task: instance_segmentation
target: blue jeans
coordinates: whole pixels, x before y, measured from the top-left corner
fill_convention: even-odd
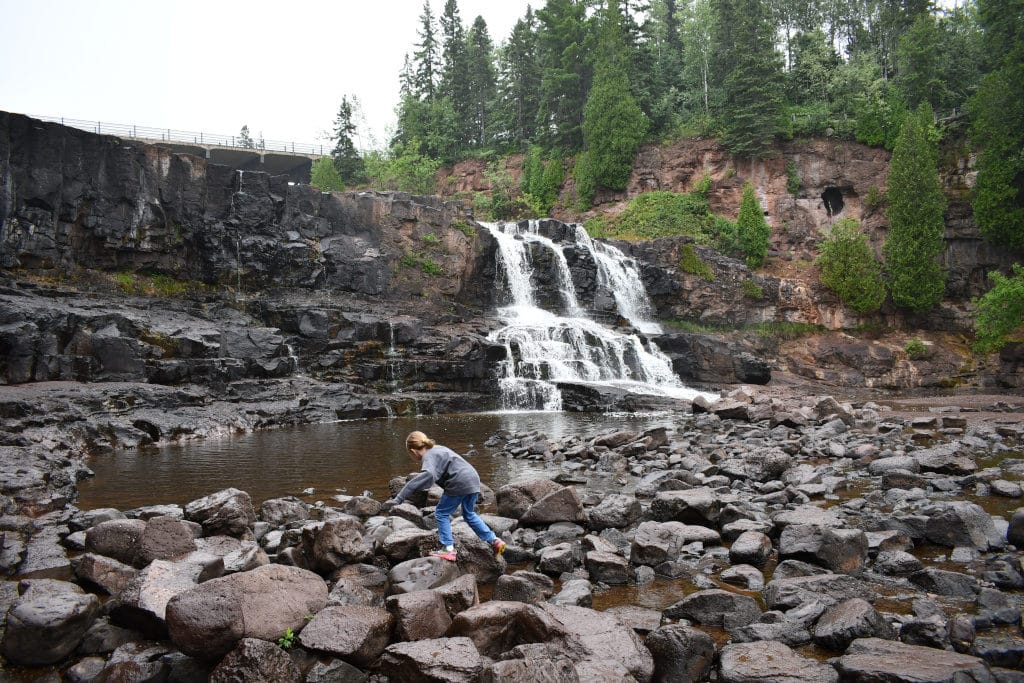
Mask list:
[[[434,513],[437,524],[438,535],[442,546],[453,546],[454,542],[451,527],[450,517],[461,504],[463,518],[480,539],[488,543],[492,543],[496,536],[474,509],[479,493],[475,493],[462,496],[452,496],[445,493],[439,500]]]

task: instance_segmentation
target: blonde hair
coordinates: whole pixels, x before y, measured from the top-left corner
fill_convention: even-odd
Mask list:
[[[418,431],[414,431],[407,436],[406,441],[406,448],[409,450],[417,450],[425,447],[429,449],[435,446],[435,442],[422,432]]]

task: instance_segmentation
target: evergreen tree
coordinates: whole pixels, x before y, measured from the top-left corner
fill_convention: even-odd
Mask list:
[[[582,0],[548,0],[544,8],[535,12],[539,22],[539,50],[542,74],[538,112],[538,132],[540,140],[548,149],[558,148],[568,151],[579,150],[582,145],[582,118],[591,76],[591,67],[587,50],[587,37],[586,2]]]
[[[255,143],[251,137],[248,125],[243,125],[240,130],[238,143],[240,147],[247,148],[255,148]]]
[[[468,118],[467,139],[470,145],[479,148],[486,146],[490,142],[491,124],[491,116],[496,97],[497,85],[493,57],[494,48],[484,18],[477,16],[467,36],[466,52],[468,59],[467,78],[468,92],[466,96],[468,107]]]
[[[420,28],[417,34],[420,42],[416,44],[417,49],[414,53],[414,65],[412,94],[421,99],[433,100],[437,92],[437,88],[439,57],[435,23],[429,0],[425,0],[420,18]]]
[[[897,70],[896,83],[902,90],[910,107],[915,109],[919,104],[927,102],[932,108],[941,107],[948,99],[945,83],[941,76],[941,54],[943,34],[936,19],[931,14],[922,14],[899,40],[896,56]]]
[[[750,268],[756,268],[762,266],[766,260],[771,231],[755,192],[753,185],[746,183],[743,190],[737,222],[737,229],[739,245],[745,256],[745,261]]]
[[[973,203],[974,215],[985,238],[994,244],[1007,246],[1024,253],[1024,155],[1024,81],[1024,13],[1019,0],[979,0],[980,21],[984,31],[984,50],[992,70],[983,78],[977,94],[971,100],[971,142],[980,149],[977,167],[978,172]]]
[[[623,33],[623,19],[616,2],[610,1],[601,15],[601,38],[594,78],[584,110],[583,133],[585,152],[588,158],[584,171],[593,174],[586,182],[615,190],[626,190],[636,152],[648,129],[648,120],[631,94],[625,65],[628,58]],[[589,203],[590,198],[581,194],[581,198]]]
[[[1024,266],[1014,263],[1012,277],[1007,277],[997,271],[988,274],[994,284],[993,288],[977,301],[977,312],[975,321],[976,337],[975,349],[984,353],[996,351],[1008,342],[1015,333],[1019,339],[1024,329]]]
[[[353,141],[353,137],[356,133],[356,127],[353,120],[358,106],[358,100],[353,97],[352,102],[344,95],[334,123],[334,136],[335,144],[331,154],[334,166],[344,184],[351,185],[363,181],[365,168],[363,159]]]
[[[511,149],[521,149],[534,140],[538,115],[538,97],[541,81],[541,71],[537,53],[537,24],[532,10],[528,7],[525,16],[516,23],[506,44],[500,49],[498,57],[498,99],[495,112],[495,136]]]
[[[683,74],[684,90],[682,100],[691,118],[703,122],[695,128],[701,132],[707,127],[711,115],[712,83],[712,63],[713,37],[712,33],[713,9],[711,0],[694,0],[679,10],[681,18],[680,27],[684,49],[683,62]]]
[[[683,63],[683,48],[678,17],[679,9],[677,0],[654,0],[650,3],[649,18],[643,26],[643,36],[636,50],[639,56],[634,67],[634,74],[638,69],[642,72],[631,80],[638,102],[650,121],[653,135],[673,133],[682,121],[682,112],[685,106],[684,97],[685,85]]]
[[[932,114],[927,105],[922,105],[917,111],[908,113],[896,142],[889,170],[887,215],[889,222],[889,232],[883,248],[890,289],[894,303],[915,313],[920,313],[934,308],[944,296],[945,274],[937,260],[945,247],[943,214],[945,203],[937,168],[938,150],[933,133]]]
[[[472,116],[472,105],[471,98],[473,94],[469,71],[472,57],[467,53],[467,43],[465,30],[461,21],[456,0],[447,0],[440,18],[441,52],[439,94],[449,100],[455,116],[458,139],[454,141],[454,149],[461,150],[471,146]]]
[[[723,86],[715,115],[722,132],[721,141],[731,153],[743,157],[758,157],[768,152],[780,130],[782,111],[782,80],[781,61],[774,47],[774,30],[764,0],[721,0],[716,4],[717,10],[714,25],[714,52],[712,63],[717,64],[718,80]]]
[[[856,220],[847,218],[840,220],[833,226],[829,235],[820,245],[820,254],[816,262],[821,269],[820,281],[826,287],[833,291],[848,307],[861,314],[878,311],[885,300],[886,295],[881,266],[875,257],[865,235],[861,232]]]

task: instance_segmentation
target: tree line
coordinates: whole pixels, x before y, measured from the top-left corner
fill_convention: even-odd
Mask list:
[[[886,206],[892,230],[885,248],[886,282],[896,304],[914,311],[927,310],[941,299],[945,279],[934,258],[941,252],[943,199],[937,177],[937,144],[946,120],[966,121],[978,171],[973,203],[976,219],[986,240],[1024,252],[1024,2],[1020,0],[957,0],[954,6],[919,0],[549,0],[536,10],[529,7],[505,40],[496,45],[482,16],[465,25],[456,0],[446,0],[439,17],[425,0],[419,20],[419,31],[401,74],[397,124],[385,150],[362,155],[355,149],[352,101],[344,98],[335,123],[335,147],[330,170],[338,176],[322,182],[432,193],[435,171],[467,156],[495,160],[514,153],[524,153],[523,186],[511,189],[498,164],[491,166],[491,214],[516,213],[509,195],[517,190],[529,213],[544,214],[555,200],[565,172],[574,175],[577,208],[587,208],[599,189],[624,190],[640,143],[713,136],[738,158],[772,155],[779,140],[817,136],[853,140],[895,151]],[[761,247],[747,245],[747,262],[762,262]],[[862,300],[879,300],[875,291]]]

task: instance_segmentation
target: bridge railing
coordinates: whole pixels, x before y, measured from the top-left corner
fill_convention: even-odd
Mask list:
[[[277,151],[289,153],[315,155],[330,155],[330,146],[322,144],[308,144],[284,141],[257,139],[245,140],[239,136],[215,134],[181,130],[75,119],[60,117],[30,115],[42,121],[53,122],[99,134],[113,135],[118,137],[173,142],[187,144],[220,146],[259,151]]]

